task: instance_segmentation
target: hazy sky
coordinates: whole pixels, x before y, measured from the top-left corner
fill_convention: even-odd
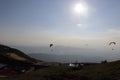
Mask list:
[[[47,46],[51,43],[53,43],[58,46],[66,46],[83,48],[98,49],[104,49],[106,50],[111,48],[108,46],[109,42],[114,41],[118,44],[114,47],[118,50],[119,53],[120,37],[120,0],[0,0],[0,43],[5,44],[13,45],[26,46]],[[77,10],[76,9],[76,5],[77,7],[78,5]]]

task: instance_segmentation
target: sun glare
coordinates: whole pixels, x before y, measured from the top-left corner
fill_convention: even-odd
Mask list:
[[[84,15],[87,14],[88,9],[86,5],[87,4],[81,3],[77,4],[74,6],[74,12],[80,14],[80,15]]]

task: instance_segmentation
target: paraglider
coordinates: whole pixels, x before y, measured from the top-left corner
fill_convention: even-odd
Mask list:
[[[111,42],[110,41],[109,46],[114,45],[116,45],[116,42]],[[114,50],[114,48],[111,49]]]
[[[50,47],[54,46],[52,45],[54,44],[50,44]]]
[[[51,46],[52,48],[53,44],[50,44],[49,46],[51,49],[51,52],[53,52],[53,48],[52,50]]]
[[[116,42],[110,42],[109,45],[113,45],[112,44],[116,45]]]

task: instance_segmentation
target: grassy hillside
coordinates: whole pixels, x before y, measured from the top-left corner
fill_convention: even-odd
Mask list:
[[[89,66],[82,68],[84,69],[78,70],[77,70],[74,68],[62,66],[56,67],[50,67],[44,68],[34,71],[33,71],[29,73],[19,75],[15,76],[11,76],[6,78],[0,78],[0,80],[120,80],[120,61],[116,61],[116,62],[107,63],[94,65]]]

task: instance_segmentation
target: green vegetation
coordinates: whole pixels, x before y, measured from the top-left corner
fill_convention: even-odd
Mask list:
[[[84,68],[80,70],[80,69],[78,70],[74,68],[70,67],[61,66],[57,67],[50,67],[44,68],[34,71],[32,71],[32,72],[19,75],[7,77],[8,78],[0,78],[0,80],[120,80],[120,61],[115,61],[117,62],[106,63],[94,65],[89,66],[85,67]]]

